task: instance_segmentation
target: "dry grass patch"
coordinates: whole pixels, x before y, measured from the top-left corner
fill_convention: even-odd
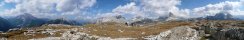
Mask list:
[[[60,33],[63,33],[77,27],[78,31],[86,33],[93,35],[101,36],[103,37],[120,38],[141,38],[147,36],[153,35],[157,35],[161,32],[168,30],[175,27],[182,26],[190,26],[193,24],[189,22],[166,22],[164,23],[158,23],[147,25],[141,27],[135,26],[137,27],[133,26],[128,26],[124,24],[115,23],[111,23],[95,24],[89,24],[82,27],[72,26],[69,27],[65,26],[44,26],[33,28],[24,29],[17,31],[7,32],[7,34],[1,35],[0,35],[1,37],[5,37],[9,39],[9,40],[13,40],[17,39],[20,40],[24,40],[36,38],[54,37],[59,37],[63,35]],[[53,34],[56,34],[51,36],[47,34],[35,33],[34,36],[32,36],[24,35],[24,32],[28,32],[25,30],[30,30],[30,29],[35,31],[36,32],[40,32],[46,30],[44,29],[60,30],[62,31],[58,31]]]
[[[191,23],[187,22],[168,22],[164,23],[158,23],[151,25],[153,26],[147,27],[132,27],[134,26],[130,27],[123,24],[110,24],[112,23],[108,24],[91,24],[84,26],[84,29],[87,29],[83,31],[83,32],[94,35],[107,37],[118,38],[141,38],[147,36],[154,35],[158,35],[160,32],[165,31],[172,28],[180,26],[188,26],[192,25]]]

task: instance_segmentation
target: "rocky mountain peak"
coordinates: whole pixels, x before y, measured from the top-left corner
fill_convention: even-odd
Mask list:
[[[174,17],[175,15],[171,12],[169,12],[169,16],[167,17]]]
[[[235,19],[230,13],[226,12],[221,12],[219,13],[218,13],[213,16],[209,16],[205,17],[206,19],[211,20],[235,20]]]
[[[117,15],[113,16],[108,16],[102,17],[97,19],[97,23],[110,22],[123,23],[127,22],[126,21],[125,17],[124,17],[121,15]]]

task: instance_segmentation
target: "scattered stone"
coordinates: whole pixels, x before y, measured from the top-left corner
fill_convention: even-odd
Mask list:
[[[6,32],[17,31],[22,30],[18,28],[12,28],[14,29],[10,29]]]
[[[150,36],[147,38],[144,39],[151,40],[199,40],[200,39],[199,32],[189,27],[177,27],[175,28],[174,28],[165,32],[163,32],[158,35],[154,36]]]
[[[145,32],[140,33],[143,34],[145,34]]]
[[[123,31],[119,29],[118,31],[122,33]]]
[[[217,40],[244,40],[244,29],[231,29],[227,31],[219,31],[213,34],[212,35],[212,39]]]

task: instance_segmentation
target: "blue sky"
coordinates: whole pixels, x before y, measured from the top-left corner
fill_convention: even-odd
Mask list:
[[[109,13],[119,6],[126,7],[127,4],[131,4],[132,0],[94,0],[97,2],[91,2],[91,0],[89,0],[88,1],[88,2],[85,2],[84,3],[84,5],[81,5],[79,6],[82,6],[82,8],[77,11],[81,11],[77,13],[77,12],[73,11],[77,9],[71,9],[73,8],[72,5],[73,5],[71,0],[70,2],[72,3],[70,3],[71,7],[65,8],[65,6],[62,7],[62,6],[59,8],[63,8],[61,11],[58,8],[53,8],[57,10],[54,11],[60,11],[55,13],[51,13],[47,12],[46,11],[45,7],[43,10],[41,7],[41,5],[45,5],[47,4],[39,3],[36,4],[41,4],[39,5],[33,5],[32,4],[33,8],[37,8],[36,9],[32,9],[24,8],[25,7],[29,7],[27,6],[31,4],[24,4],[23,0],[20,1],[22,2],[20,3],[9,3],[4,0],[0,0],[1,4],[5,4],[1,6],[0,7],[0,15],[3,14],[1,15],[6,15],[10,12],[5,12],[5,10],[14,10],[18,12],[11,12],[13,13],[8,15],[11,15],[17,13],[21,13],[21,12],[25,13],[28,12],[26,13],[32,13],[36,15],[38,15],[40,16],[39,14],[47,13],[47,15],[52,14],[52,16],[56,14],[59,14],[55,16],[57,16],[61,14],[63,14],[71,12],[72,15],[68,15],[71,16],[76,17],[77,15],[80,16],[85,17],[79,14],[85,14],[81,12],[85,12],[91,14],[95,15],[99,13],[105,13],[103,14]],[[238,2],[241,0],[178,0],[180,1],[181,1],[180,4],[181,5],[177,5],[175,6],[181,10],[187,9],[191,9],[189,11],[200,11],[198,10],[194,10],[192,9],[196,9],[200,7],[205,7],[206,5],[213,4],[217,4],[227,1],[234,2]],[[144,11],[140,9],[141,8],[144,6],[138,6],[142,4],[139,4],[143,2],[139,2],[142,0],[135,0],[136,4],[135,6],[140,8],[139,9],[139,11]],[[171,9],[172,6],[168,6],[166,3],[165,5],[163,4],[159,4],[159,7],[164,7],[166,5],[166,9],[167,8]],[[23,4],[19,6],[23,6],[23,8],[22,9],[18,9],[18,11],[15,7],[18,4]],[[31,3],[33,1],[34,3],[40,1],[50,1],[48,0],[39,0],[35,1],[31,0],[32,1],[27,1]],[[241,5],[242,7],[238,8],[243,11],[244,11],[244,6],[242,5]],[[49,2],[52,3],[58,4],[60,2],[56,0],[55,2]],[[31,10],[35,11],[35,10],[38,12],[30,12],[27,10]],[[52,8],[53,4],[46,6]],[[208,9],[201,9],[205,11],[208,10],[210,9]],[[85,0],[79,0],[82,1],[86,1],[87,1],[88,0]],[[89,9],[87,9],[84,11],[84,8],[87,8]],[[143,0],[146,1],[146,2],[151,0]],[[75,3],[79,3],[80,2],[72,2]],[[164,11],[165,10],[160,9],[159,12],[160,10]],[[63,3],[66,5],[69,3],[69,1],[67,4]],[[22,11],[24,10],[27,11],[25,12]],[[38,14],[39,10],[41,12]],[[8,1],[12,1],[13,2],[12,0],[8,0]],[[66,1],[64,0],[59,0],[62,1]],[[152,2],[153,6],[154,5],[153,3],[155,2]],[[158,2],[161,3],[165,3],[163,2]],[[173,1],[177,1],[177,0],[173,0]],[[155,9],[151,9],[149,10],[153,10]],[[125,10],[122,12],[126,12]],[[180,12],[176,12],[174,13],[178,13]],[[156,15],[159,13],[155,13]],[[156,10],[157,11],[152,11],[154,12],[158,11]],[[65,12],[62,12],[62,11],[66,11]],[[69,12],[67,12],[68,9]],[[156,0],[159,1],[161,0]],[[85,5],[86,4],[87,4],[89,5]],[[53,5],[56,6],[58,5]],[[132,10],[134,9],[129,9]],[[88,16],[90,15],[85,15]],[[83,2],[81,2],[82,4]],[[78,5],[78,6],[80,5],[79,4]],[[174,5],[173,3],[172,5]],[[131,5],[133,6],[135,5]],[[77,7],[76,5],[75,7]],[[43,12],[44,10],[45,12]],[[189,12],[191,13],[193,12]],[[44,15],[40,15],[42,16]],[[24,0],[25,1],[27,0]]]
[[[239,1],[237,0],[182,0],[181,5],[177,6],[180,8],[185,9],[193,9],[193,8],[205,6],[209,4],[214,4],[226,1]]]
[[[96,11],[101,12],[111,12],[112,9],[117,8],[115,7],[122,5],[120,6],[127,5],[125,4],[132,2],[129,0],[97,0],[97,3],[91,11],[94,12],[98,12]],[[181,9],[191,9],[199,7],[205,6],[209,4],[214,4],[226,1],[239,1],[237,0],[181,0],[181,4],[176,7],[179,7]]]
[[[6,10],[4,9],[8,9],[15,8],[15,4],[13,3],[5,3],[5,5],[3,5],[3,6],[0,10],[1,11]],[[5,0],[0,0],[0,2],[3,2]]]
[[[241,11],[244,11],[244,6],[243,4],[240,8]]]
[[[97,0],[97,4],[96,2],[95,7],[94,5],[91,9],[91,11],[95,11],[96,13],[96,11],[103,12],[112,12],[110,11],[118,6],[123,5],[124,5],[130,2],[130,0]]]

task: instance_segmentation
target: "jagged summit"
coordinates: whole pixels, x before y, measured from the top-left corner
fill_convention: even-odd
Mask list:
[[[16,18],[21,19],[27,19],[25,20],[32,19],[38,19],[32,15],[28,13],[23,13],[25,14],[22,14],[16,17]]]
[[[184,15],[174,14],[176,13],[169,12],[168,16],[159,16],[156,21],[170,21],[183,20],[190,19]]]
[[[178,20],[185,20],[189,18],[187,17],[182,15],[171,13],[173,12],[169,12],[169,15],[165,21]]]
[[[97,19],[97,23],[110,22],[122,23],[126,23],[126,18],[121,15],[118,15],[114,16],[109,16],[101,17]]]

